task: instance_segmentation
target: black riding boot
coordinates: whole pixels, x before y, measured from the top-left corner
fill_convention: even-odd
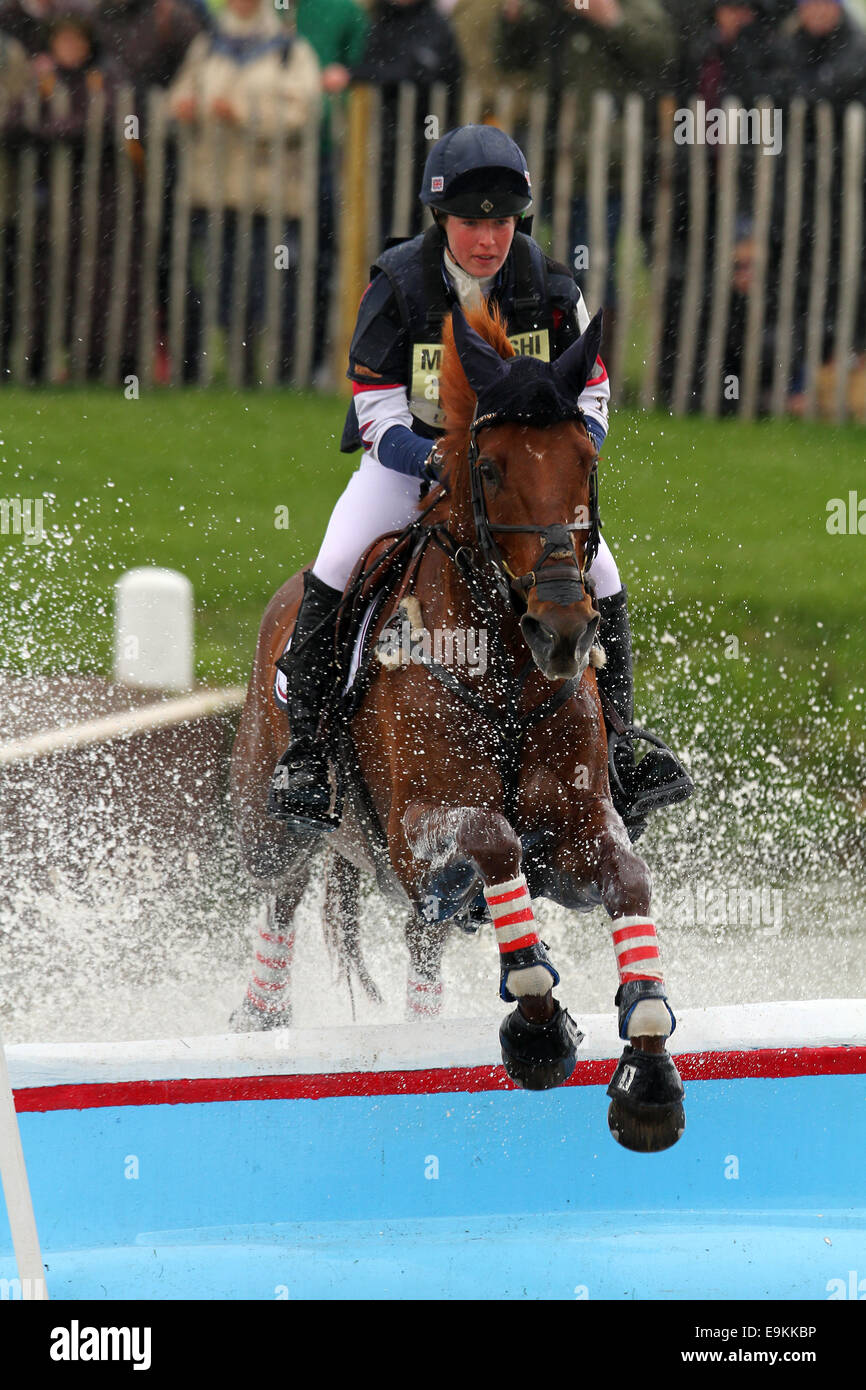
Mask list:
[[[312,830],[331,830],[339,824],[341,808],[339,786],[333,809],[327,746],[316,736],[324,700],[337,681],[338,669],[334,647],[337,607],[342,595],[308,571],[304,574],[304,594],[295,625],[290,649],[276,665],[288,677],[287,705],[292,742],[274,770],[268,801],[269,812],[289,824],[291,829]]]
[[[694,789],[688,771],[658,737],[633,724],[633,679],[630,628],[625,585],[619,593],[595,601],[600,613],[599,640],[606,654],[606,664],[596,671],[608,735],[611,794],[615,808],[620,815],[633,843],[643,832],[649,812],[689,799]],[[653,745],[640,761],[635,760],[634,741],[639,738]]]

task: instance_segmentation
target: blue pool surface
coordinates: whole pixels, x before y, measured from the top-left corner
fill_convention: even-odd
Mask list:
[[[826,1299],[833,1280],[848,1280],[851,1269],[866,1272],[866,1211],[861,1173],[866,1136],[866,1076],[830,1075],[687,1083],[687,1129],[679,1144],[663,1154],[639,1155],[622,1150],[608,1134],[604,1086],[577,1086],[540,1094],[509,1091],[220,1102],[23,1113],[20,1124],[51,1297],[98,1299],[510,1298],[601,1299]],[[16,1275],[5,1211],[0,1205],[0,1279]]]

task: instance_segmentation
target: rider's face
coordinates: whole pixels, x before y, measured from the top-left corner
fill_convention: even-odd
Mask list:
[[[510,250],[518,219],[514,216],[495,219],[466,219],[450,215],[442,219],[452,256],[463,270],[476,277],[483,278],[495,275],[504,263]]]

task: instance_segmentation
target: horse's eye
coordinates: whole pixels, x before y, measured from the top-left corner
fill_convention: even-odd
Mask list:
[[[494,461],[487,457],[482,456],[479,460],[478,467],[484,480],[492,484],[498,484],[501,480],[499,471]]]

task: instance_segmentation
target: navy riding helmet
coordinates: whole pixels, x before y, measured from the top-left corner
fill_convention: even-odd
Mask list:
[[[532,201],[530,177],[525,158],[519,146],[502,130],[488,125],[465,125],[446,133],[435,145],[426,160],[420,197],[421,202],[435,211],[469,219],[499,218],[525,214]]]

